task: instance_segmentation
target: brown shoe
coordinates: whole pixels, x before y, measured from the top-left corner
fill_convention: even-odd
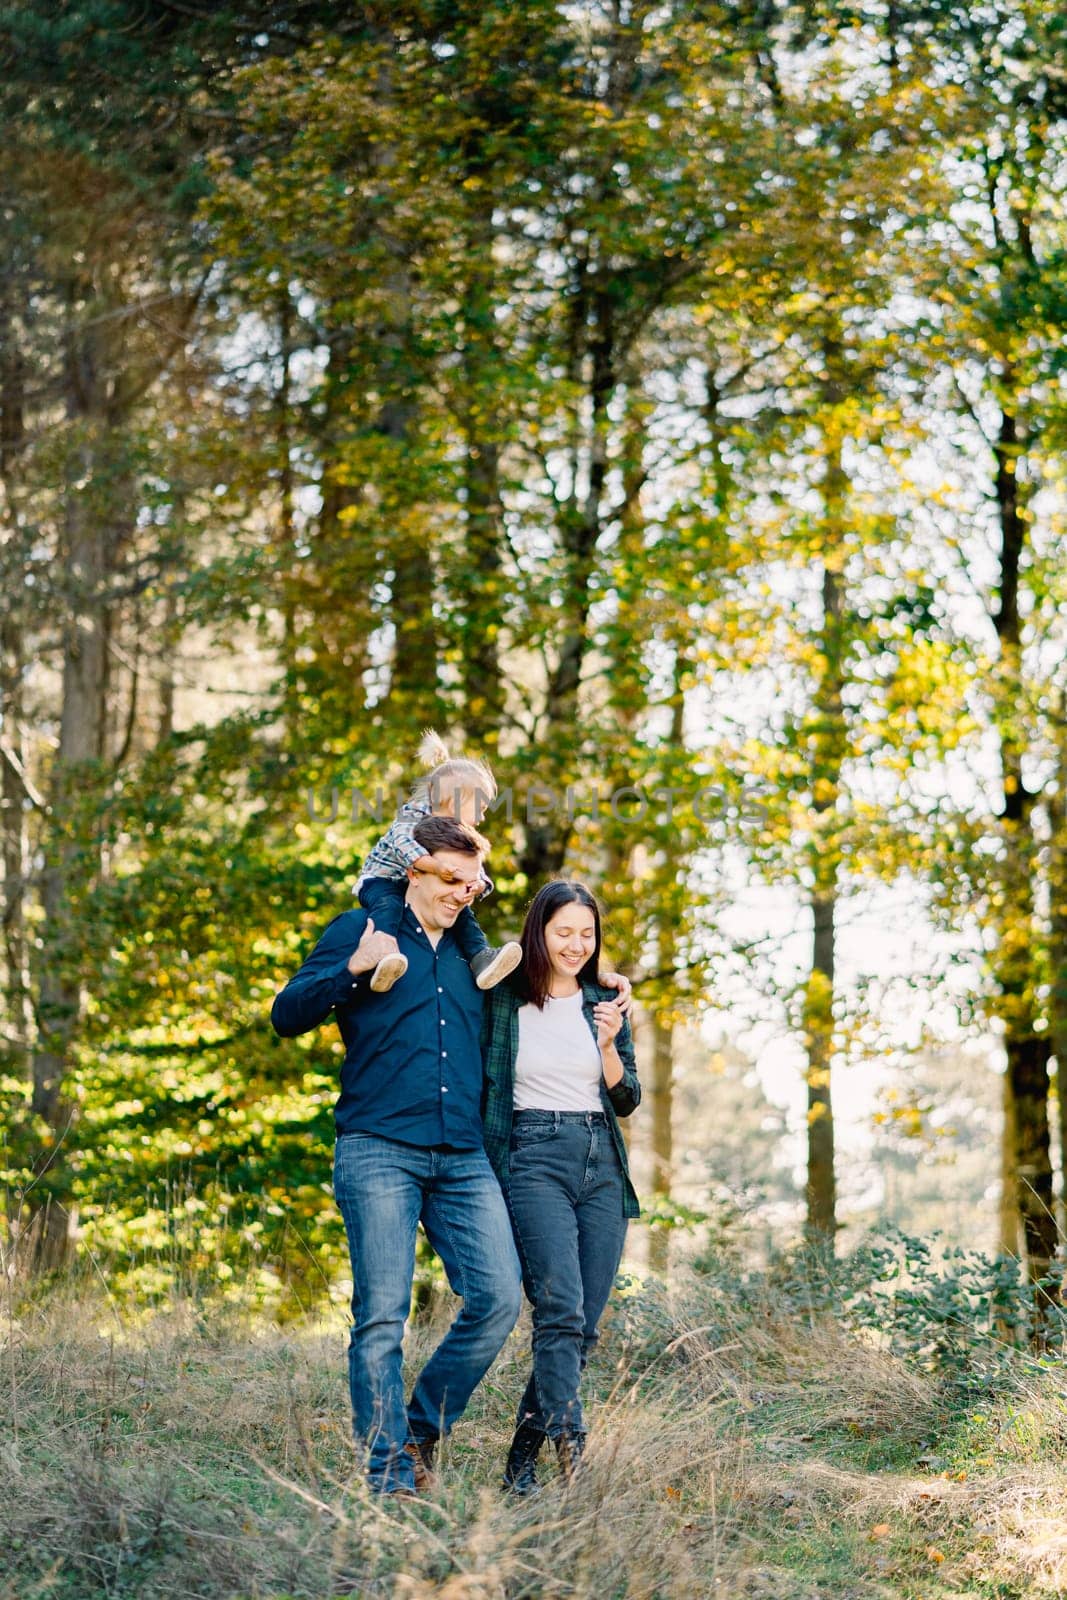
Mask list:
[[[565,1432],[554,1441],[562,1478],[571,1484],[580,1474],[585,1446],[585,1433]]]
[[[432,1438],[421,1440],[409,1439],[403,1448],[412,1459],[416,1495],[430,1494],[436,1485],[436,1476],[433,1470],[433,1460],[437,1440]]]

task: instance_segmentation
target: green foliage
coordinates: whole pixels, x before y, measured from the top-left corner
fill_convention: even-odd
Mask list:
[[[860,1287],[845,1295],[843,1310],[849,1324],[879,1332],[895,1352],[971,1383],[992,1383],[1013,1360],[1019,1344],[1026,1342],[1034,1318],[1033,1291],[1017,1258],[993,1257],[956,1247],[935,1258],[936,1242],[891,1235],[858,1251],[850,1266]],[[1058,1326],[1051,1337],[1057,1345],[1066,1330]]]
[[[789,1308],[831,1313],[847,1327],[870,1334],[879,1346],[918,1366],[967,1387],[995,1386],[1019,1359],[1019,1348],[1027,1345],[1035,1325],[1034,1289],[1019,1261],[956,1247],[938,1251],[936,1239],[920,1239],[887,1229],[839,1262],[814,1263],[802,1256],[773,1268],[771,1280]],[[1047,1349],[1060,1350],[1067,1332],[1063,1313],[1052,1313],[1042,1333]]]
[[[865,1056],[867,1019],[823,961],[791,983],[723,930],[739,872],[836,911],[873,884],[909,882],[949,928],[975,928],[991,960],[969,1000],[1030,1041],[1055,1033],[1064,959],[1055,810],[1063,790],[1062,333],[1064,316],[1062,18],[1052,4],[717,6],[400,5],[389,12],[300,1],[264,9],[68,0],[46,9],[19,0],[2,8],[6,287],[0,299],[0,553],[5,597],[0,717],[18,736],[33,792],[3,791],[5,928],[4,1054],[5,1169],[16,1212],[48,1198],[76,1213],[84,1242],[146,1284],[154,1250],[182,1277],[260,1265],[300,1296],[333,1270],[340,1246],[325,1187],[335,1040],[278,1044],[265,1021],[271,994],[348,895],[373,825],[308,818],[306,794],[405,784],[419,728],[437,721],[494,760],[501,783],[686,795],[584,819],[494,821],[495,932],[513,929],[542,877],[564,868],[596,879],[606,904],[611,958],[633,970],[661,1028],[702,1007],[735,975],[761,988],[808,1055],[813,1134],[828,1127],[831,1063]],[[986,1292],[977,1264],[938,1287],[914,1260],[894,1302],[899,1341],[973,1315]],[[55,752],[81,631],[108,644],[97,693],[101,752],[66,771]],[[53,1032],[63,1042],[63,1111],[46,1116],[33,1062]],[[987,553],[991,503],[1019,509],[1013,577]],[[984,772],[991,740],[1002,758],[1001,793],[952,799],[954,774]],[[664,1198],[651,1220],[664,1229],[702,1220]],[[40,996],[57,972],[66,987],[56,1016]],[[720,797],[708,814],[691,803],[702,786]],[[930,1355],[954,1360],[948,1331]]]

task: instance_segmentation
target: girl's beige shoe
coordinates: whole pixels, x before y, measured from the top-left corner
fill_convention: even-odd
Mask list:
[[[377,963],[370,981],[371,990],[379,993],[388,991],[408,971],[408,960],[402,953],[396,952],[385,956]]]

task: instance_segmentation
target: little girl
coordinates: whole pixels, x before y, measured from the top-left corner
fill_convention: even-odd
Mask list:
[[[446,815],[477,828],[488,802],[496,797],[496,783],[488,767],[482,761],[450,757],[438,734],[428,729],[419,746],[419,759],[430,771],[413,786],[411,797],[400,809],[394,822],[368,854],[355,889],[361,905],[371,914],[376,930],[397,939],[404,905],[409,868],[434,871],[434,862],[412,838],[413,827],[428,815]],[[517,967],[522,958],[522,945],[513,941],[498,948],[491,948],[470,907],[464,907],[453,926],[461,954],[468,961],[479,989],[489,990]],[[387,991],[407,972],[407,959],[398,949],[379,960],[369,983],[375,992]],[[482,896],[490,891],[493,883],[483,874]]]

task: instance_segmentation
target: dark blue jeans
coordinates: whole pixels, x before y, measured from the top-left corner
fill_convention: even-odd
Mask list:
[[[413,1465],[403,1448],[409,1439],[428,1440],[449,1432],[512,1329],[520,1308],[520,1272],[505,1202],[483,1150],[446,1151],[417,1148],[376,1136],[352,1133],[336,1140],[333,1190],[345,1223],[352,1263],[353,1287],[349,1371],[354,1433],[369,1450],[368,1474],[373,1488],[385,1492],[413,1488]],[[411,1302],[417,1225],[420,1221],[463,1305],[450,1329],[425,1366],[405,1407],[402,1370],[402,1340]]]
[[[398,936],[408,884],[406,879],[368,878],[360,886],[359,901],[362,907],[367,910],[375,924],[376,931]],[[453,930],[461,955],[468,963],[481,952],[489,948],[489,943],[470,907],[465,905],[457,917]]]
[[[604,1114],[521,1111],[515,1113],[509,1159],[508,1200],[523,1268],[524,1286],[533,1306],[533,1371],[519,1407],[518,1421],[528,1420],[553,1437],[585,1432],[579,1390],[581,1375],[598,1335],[598,1324],[612,1288],[625,1241],[624,1182],[620,1163]]]

